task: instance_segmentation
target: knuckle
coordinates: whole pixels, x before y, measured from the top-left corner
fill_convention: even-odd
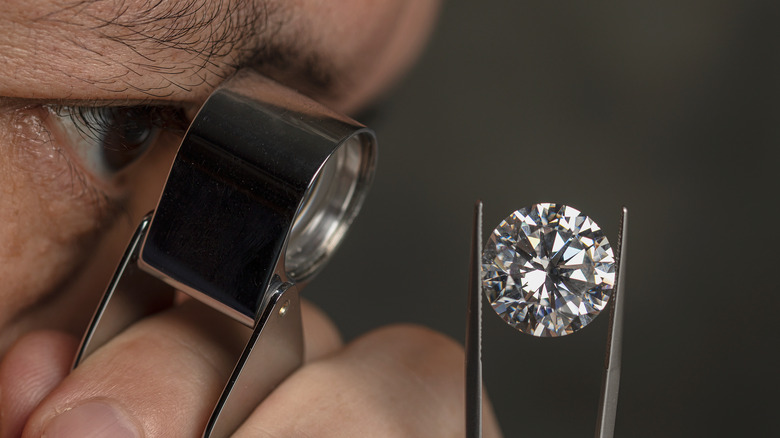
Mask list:
[[[378,329],[366,335],[368,341],[377,342],[394,346],[401,349],[401,353],[407,353],[421,354],[425,356],[444,356],[448,358],[458,358],[464,356],[463,347],[453,339],[441,333],[420,325],[412,324],[395,324]]]
[[[362,355],[370,358],[369,362],[380,369],[391,368],[408,376],[427,381],[426,385],[438,386],[440,390],[449,387],[459,387],[464,372],[464,351],[461,345],[444,334],[422,326],[410,324],[397,324],[378,329],[357,340],[354,348]]]

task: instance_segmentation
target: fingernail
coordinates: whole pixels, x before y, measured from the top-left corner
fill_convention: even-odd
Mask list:
[[[102,402],[88,402],[77,406],[53,418],[45,427],[42,436],[46,438],[95,438],[102,437],[135,438],[140,436],[133,422],[128,419],[126,415],[110,405]]]

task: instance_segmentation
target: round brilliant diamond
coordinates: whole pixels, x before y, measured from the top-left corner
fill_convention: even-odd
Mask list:
[[[572,207],[551,203],[542,203],[518,210],[501,222],[493,232],[483,251],[482,262],[482,279],[485,292],[494,310],[508,323],[523,332],[541,337],[555,337],[570,334],[589,324],[607,304],[614,286],[616,266],[613,252],[607,239],[595,222]]]

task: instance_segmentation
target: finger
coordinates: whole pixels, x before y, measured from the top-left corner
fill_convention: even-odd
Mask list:
[[[40,331],[28,334],[17,341],[7,353],[0,364],[0,437],[19,437],[30,414],[40,402],[69,372],[78,341],[68,334],[52,331]]]
[[[237,433],[235,438],[256,437],[316,436],[320,438],[377,436],[386,437],[465,437],[464,353],[461,346],[444,336],[423,328],[412,326],[396,326],[378,330],[362,337],[331,357],[308,364],[289,378],[262,403]],[[484,413],[484,437],[501,437],[500,430],[490,407],[486,402]]]
[[[308,362],[316,360],[340,349],[343,344],[343,341],[339,331],[331,319],[318,307],[306,300],[302,300],[302,314],[304,338],[304,361]]]
[[[131,327],[89,357],[61,383],[31,416],[23,436],[72,437],[109,436],[115,437],[199,436],[230,374],[250,330],[192,300],[182,305],[146,319]],[[304,327],[310,338],[305,345],[307,357],[321,357],[340,345],[339,336],[334,327],[323,314],[303,304]]]

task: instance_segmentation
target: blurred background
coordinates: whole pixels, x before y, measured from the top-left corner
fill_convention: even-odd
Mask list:
[[[476,199],[485,201],[484,236],[515,209],[542,201],[568,203],[594,218],[615,244],[622,205],[629,207],[630,215],[623,370],[616,434],[620,437],[693,437],[776,436],[780,366],[776,317],[780,307],[778,280],[780,209],[777,204],[780,127],[780,3],[771,1],[538,2],[448,1],[426,54],[407,78],[362,120],[376,129],[380,139],[379,171],[370,198],[341,251],[305,294],[333,316],[348,339],[381,325],[402,320],[424,324],[462,341],[464,336],[471,214]],[[595,427],[608,318],[601,317],[583,331],[561,339],[536,339],[509,328],[485,305],[484,361],[485,382],[506,436],[591,437]]]

